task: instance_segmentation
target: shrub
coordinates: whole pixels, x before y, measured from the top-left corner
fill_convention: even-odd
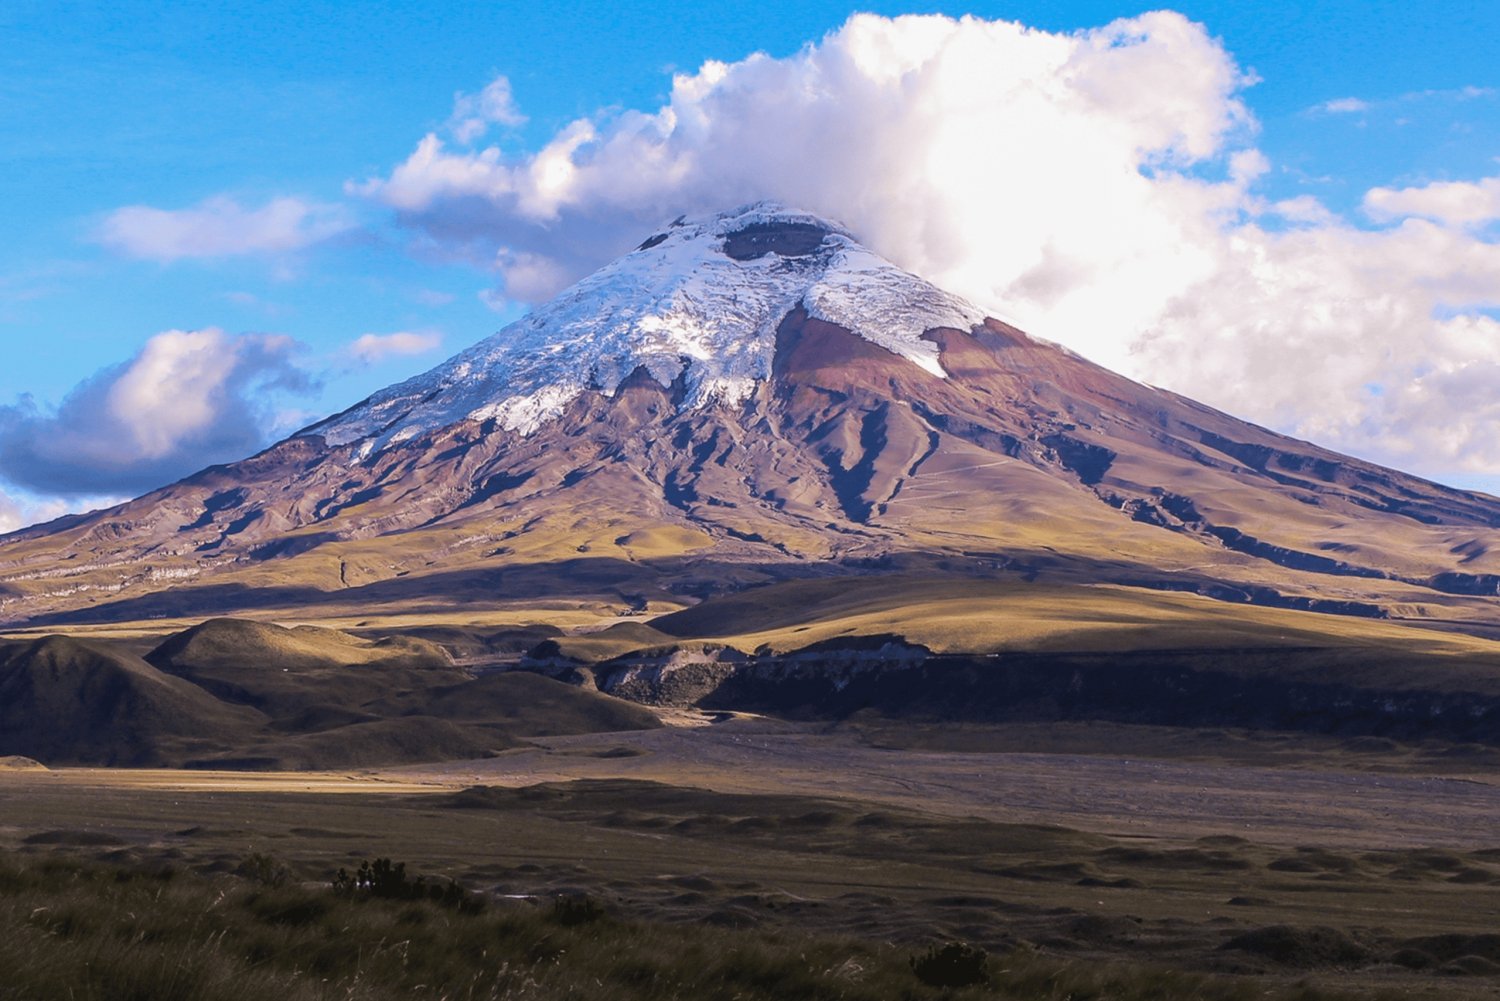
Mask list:
[[[605,911],[601,904],[586,894],[571,894],[558,897],[554,902],[552,913],[553,920],[559,924],[568,927],[591,923],[599,920],[605,916]]]
[[[278,887],[286,885],[291,879],[291,872],[289,868],[274,857],[260,853],[252,853],[241,860],[234,871],[234,875],[270,887]]]
[[[929,986],[947,988],[956,988],[989,983],[988,956],[985,950],[959,942],[950,942],[940,946],[933,946],[926,953],[910,958],[910,966],[918,979]]]
[[[469,915],[479,914],[484,908],[484,899],[481,895],[467,891],[455,881],[449,880],[447,884],[428,884],[422,876],[410,881],[406,875],[406,863],[394,863],[388,858],[378,858],[372,862],[364,860],[354,874],[340,867],[331,883],[333,891],[346,895],[367,894],[371,897],[394,900],[429,900]]]

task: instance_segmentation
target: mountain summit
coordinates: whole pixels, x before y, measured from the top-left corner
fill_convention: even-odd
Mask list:
[[[701,219],[678,219],[534,312],[427,373],[390,388],[242,462],[217,466],[111,510],[67,518],[0,538],[0,619],[29,624],[253,611],[332,615],[533,608],[671,609],[762,582],[809,576],[885,575],[1112,585],[1194,593],[1228,602],[1430,622],[1482,633],[1500,628],[1500,499],[1454,490],[1267,431],[1171,393],[1138,384],[1027,334],[873,254],[842,226],[768,202]]]
[[[812,215],[763,201],[705,219],[679,218],[628,254],[594,273],[530,314],[427,373],[383,391],[350,410],[305,430],[336,446],[358,441],[367,452],[466,420],[489,422],[526,436],[562,414],[567,405],[589,390],[612,396],[633,373],[643,372],[667,390],[677,387],[684,408],[743,403],[772,373],[777,328],[791,310],[843,328],[940,376],[937,346],[922,336],[934,328],[971,329],[985,318],[982,310],[902,270],[860,245],[845,229]]]

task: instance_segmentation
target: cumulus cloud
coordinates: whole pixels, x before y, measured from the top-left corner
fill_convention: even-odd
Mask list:
[[[491,299],[539,300],[639,242],[666,219],[770,197],[842,220],[875,249],[902,265],[1105,364],[1293,433],[1432,472],[1465,468],[1500,472],[1500,373],[1496,369],[1497,246],[1458,224],[1490,211],[1444,193],[1373,195],[1368,207],[1387,227],[1364,230],[1309,197],[1268,201],[1257,193],[1271,165],[1256,146],[1256,124],[1242,100],[1253,80],[1202,26],[1165,10],[1061,35],[972,17],[856,15],[838,30],[786,59],[759,55],[677,76],[665,104],[651,111],[610,112],[568,123],[537,151],[512,157],[498,147],[454,148],[433,132],[388,174],[349,187],[388,206],[427,242],[495,268],[500,286]],[[1358,111],[1353,98],[1325,105],[1329,112]]]
[[[1165,305],[1155,329],[1135,334],[1136,365],[1157,381],[1313,440],[1436,474],[1445,470],[1500,471],[1500,324],[1483,311],[1500,303],[1493,275],[1500,272],[1500,248],[1422,220],[1406,220],[1389,232],[1368,232],[1338,222],[1277,233],[1246,223],[1225,237],[1212,283],[1195,286]]]
[[[1364,210],[1373,218],[1384,221],[1409,217],[1419,217],[1459,226],[1478,226],[1500,220],[1500,177],[1492,177],[1473,182],[1437,182],[1422,186],[1396,189],[1377,187],[1366,193],[1363,204]]]
[[[462,92],[455,94],[453,111],[448,123],[448,129],[459,143],[468,144],[481,137],[495,124],[513,127],[523,124],[526,120],[515,104],[510,83],[506,77],[500,75],[477,94],[466,94]]]
[[[1204,30],[1176,14],[1155,13],[1078,35],[1058,35],[972,18],[854,16],[841,30],[787,60],[758,55],[734,64],[709,62],[696,74],[678,76],[664,108],[570,123],[534,154],[511,160],[496,147],[453,151],[432,133],[390,175],[353,188],[396,209],[403,220],[448,246],[487,255],[504,275],[524,271],[527,298],[539,297],[639,241],[643,232],[683,211],[711,211],[768,195],[835,216],[855,226],[867,241],[920,271],[949,277],[955,269],[995,272],[995,260],[1038,286],[1055,285],[1085,244],[1120,266],[1111,286],[1128,298],[1144,259],[1136,245],[1181,246],[1181,226],[1150,206],[1180,189],[1227,209],[1236,197],[1226,168],[1219,184],[1196,182],[1179,173],[1219,153],[1228,136],[1247,130],[1250,116],[1236,95],[1246,77]]]
[[[386,334],[366,333],[355,340],[348,348],[348,353],[361,364],[371,365],[391,357],[418,355],[434,350],[441,346],[443,338],[440,332],[432,330],[402,331]]]
[[[208,258],[254,254],[286,254],[325,240],[351,227],[345,208],[291,197],[274,198],[259,208],[247,208],[229,197],[213,197],[187,209],[171,210],[139,205],[118,208],[103,220],[97,235],[102,244],[128,256],[166,262],[187,258]]]
[[[230,335],[216,328],[191,331],[171,330],[155,335],[131,361],[102,371],[76,386],[56,408],[45,408],[29,398],[0,409],[0,477],[13,485],[43,493],[73,496],[138,492],[156,487],[215,462],[241,458],[266,444],[274,417],[267,402],[275,392],[304,393],[314,389],[313,380],[294,363],[297,346],[289,337],[259,334]]]

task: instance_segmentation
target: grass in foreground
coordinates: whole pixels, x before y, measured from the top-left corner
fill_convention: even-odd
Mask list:
[[[1345,997],[1302,986],[1285,987],[1131,966],[1061,962],[1024,949],[989,958],[982,966],[989,982],[961,987],[931,986],[933,954],[844,939],[618,919],[589,901],[487,901],[457,892],[378,892],[370,882],[346,878],[341,887],[291,884],[283,870],[265,858],[251,859],[243,877],[207,877],[171,869],[134,869],[61,857],[0,857],[0,1000],[45,1001],[55,998],[107,1001],[216,1001],[419,998],[466,999],[847,999],[851,1001],[988,998],[1069,1001],[1237,1001],[1250,998],[1307,1001]],[[950,947],[962,971],[973,971],[973,959]]]

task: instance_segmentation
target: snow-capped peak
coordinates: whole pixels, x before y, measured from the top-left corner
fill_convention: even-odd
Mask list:
[[[676,220],[634,250],[577,283],[528,315],[424,374],[383,390],[354,408],[305,430],[335,445],[364,441],[366,452],[466,420],[494,420],[511,431],[526,435],[560,414],[573,399],[589,389],[612,395],[631,373],[641,366],[665,387],[684,379],[687,408],[742,401],[771,373],[777,326],[798,305],[812,316],[841,326],[941,377],[936,346],[921,335],[937,326],[968,330],[985,317],[978,308],[899,268],[860,245],[842,226],[766,201],[705,218]]]

